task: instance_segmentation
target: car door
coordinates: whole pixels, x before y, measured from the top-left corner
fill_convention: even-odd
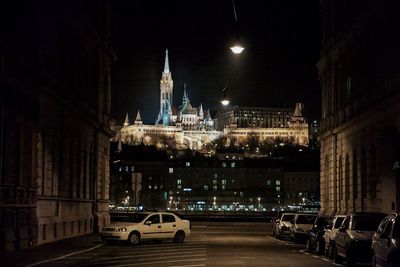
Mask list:
[[[347,230],[349,229],[350,221],[350,216],[348,216],[343,222],[340,228],[338,229],[336,237],[334,238],[336,246],[337,251],[340,256],[345,256],[346,246],[346,242]]]
[[[379,252],[382,262],[381,266],[387,266],[388,264],[388,255],[390,248],[391,244],[390,240],[394,223],[394,218],[390,217],[387,222],[384,228],[379,240],[380,240],[379,248],[380,248]]]
[[[156,239],[163,238],[162,227],[160,218],[160,214],[152,214],[144,221],[143,230],[143,238],[146,239]]]
[[[385,218],[381,223],[378,228],[375,234],[374,234],[372,246],[374,251],[376,264],[381,267],[384,261],[382,241],[383,241],[382,238],[383,233],[386,226],[388,224],[389,218]]]
[[[162,226],[163,234],[165,237],[166,238],[172,238],[177,230],[179,226],[177,223],[175,216],[171,214],[164,214],[163,212],[162,217]]]

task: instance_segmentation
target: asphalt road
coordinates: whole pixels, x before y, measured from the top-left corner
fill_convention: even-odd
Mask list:
[[[91,266],[101,267],[110,266],[122,267],[135,266],[175,267],[230,266],[247,266],[251,267],[258,266],[284,267],[339,266],[324,257],[306,253],[304,244],[297,244],[287,241],[275,239],[272,235],[272,224],[262,223],[197,223],[192,226],[192,235],[186,238],[184,244],[175,244],[170,241],[141,243],[139,246],[133,247],[122,244],[107,244],[89,252],[76,255],[70,257],[79,257],[83,258],[78,266],[86,267]],[[68,261],[68,257],[61,262],[52,262],[50,266],[66,266],[61,264]]]

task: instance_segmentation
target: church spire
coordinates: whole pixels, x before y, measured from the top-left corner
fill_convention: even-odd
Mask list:
[[[126,115],[125,120],[123,124],[124,127],[129,126],[129,117],[127,112]]]
[[[142,125],[142,123],[143,123],[141,118],[140,111],[138,110],[136,118],[134,123],[136,124],[134,125]]]
[[[184,90],[182,102],[182,106],[186,105],[189,101],[189,100],[186,89],[186,83],[184,83]]]
[[[166,73],[170,73],[169,64],[168,54],[168,50],[167,48],[165,54],[165,58],[164,71],[162,72]]]
[[[201,102],[199,109],[199,116],[201,120],[204,119],[204,114],[202,104]]]

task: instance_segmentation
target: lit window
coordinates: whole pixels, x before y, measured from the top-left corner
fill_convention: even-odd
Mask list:
[[[213,187],[213,191],[217,191],[217,185],[214,185]]]
[[[269,186],[271,185],[271,180],[269,178],[266,183],[268,187]]]
[[[186,167],[190,167],[190,162],[186,162]]]
[[[157,184],[156,186],[155,184],[154,189],[157,190],[158,188]]]
[[[214,186],[215,185],[217,184],[217,180],[214,179],[213,182]]]
[[[280,185],[280,180],[276,180],[276,185]]]
[[[224,186],[223,184],[221,187],[222,190],[225,190],[226,188],[225,184]]]
[[[134,172],[134,166],[131,166],[131,172]]]
[[[152,187],[150,184],[148,187],[151,191]]]
[[[280,187],[276,187],[276,191],[279,192],[280,191]]]
[[[127,165],[125,168],[125,172],[128,172],[129,171],[129,167]]]
[[[170,174],[173,173],[173,168],[169,168],[169,172]]]
[[[235,168],[235,162],[232,162],[231,165],[232,168]]]
[[[181,185],[181,179],[178,179],[177,182],[178,185]]]
[[[177,189],[181,189],[181,185],[177,185]]]
[[[204,191],[208,191],[208,185],[204,185],[203,189],[204,187]]]
[[[222,185],[226,185],[226,180],[224,179],[220,182],[222,182]]]
[[[226,165],[226,162],[223,162],[222,164],[222,168],[223,166],[225,169]]]

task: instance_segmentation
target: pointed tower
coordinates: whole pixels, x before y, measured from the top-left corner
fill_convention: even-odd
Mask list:
[[[129,126],[129,118],[128,113],[126,113],[125,122],[124,120],[123,126],[125,127]]]
[[[163,70],[160,82],[160,110],[157,118],[156,125],[161,124],[167,126],[171,124],[172,107],[173,103],[172,101],[173,97],[173,82],[169,66],[168,49],[166,49],[165,56],[164,70]]]
[[[186,105],[189,101],[189,100],[186,89],[186,83],[184,83],[184,92],[182,100],[182,107]]]
[[[199,109],[199,119],[202,120],[204,119],[204,114],[202,104],[201,102]]]
[[[142,125],[143,123],[142,119],[141,118],[140,111],[138,110],[136,118],[134,124],[137,125]]]
[[[291,121],[292,122],[304,123],[305,121],[305,120],[302,113],[303,111],[303,107],[302,103],[298,102],[297,101],[295,108],[295,110],[292,116]]]

